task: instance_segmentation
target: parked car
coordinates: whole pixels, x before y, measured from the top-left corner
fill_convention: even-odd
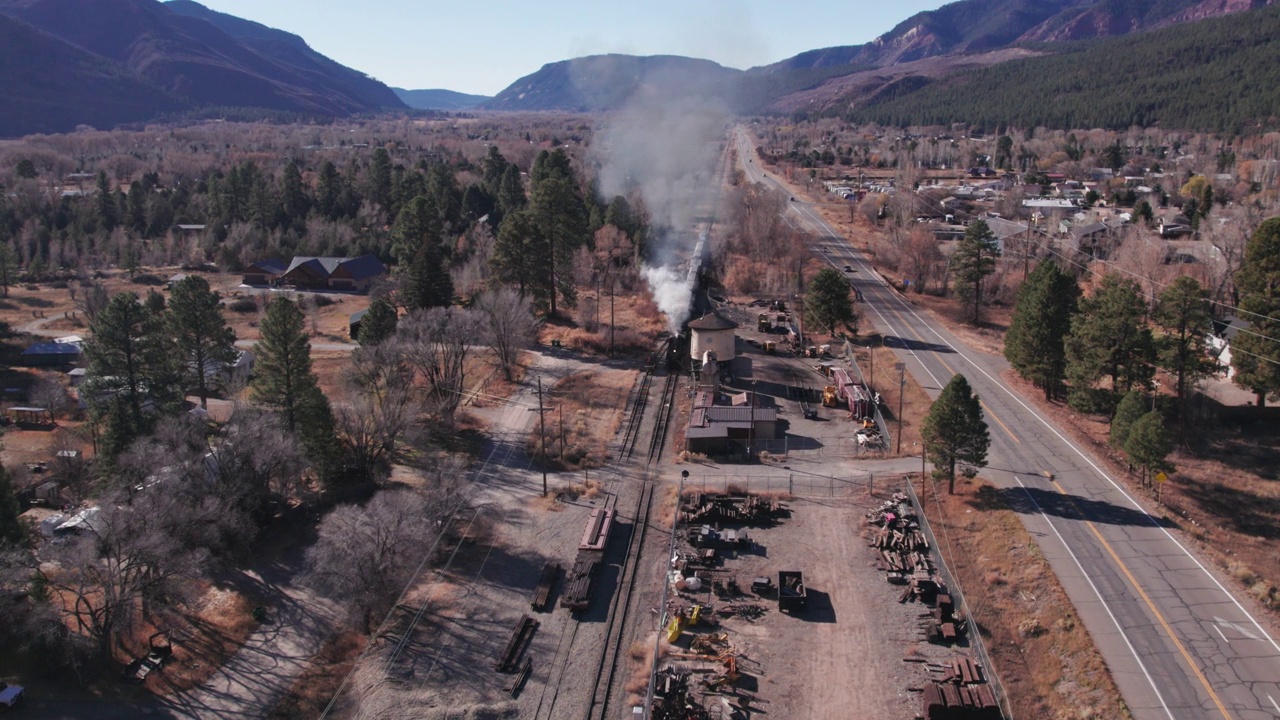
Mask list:
[[[21,703],[24,697],[25,690],[23,686],[17,685],[9,685],[0,680],[0,708],[9,709],[15,707]]]
[[[851,265],[846,264],[843,269],[844,272],[849,273],[854,272],[854,270]]]

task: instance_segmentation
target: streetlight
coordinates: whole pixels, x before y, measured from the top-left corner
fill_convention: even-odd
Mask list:
[[[896,449],[896,453],[900,454],[901,450],[903,419],[903,406],[905,379],[905,363],[895,363],[894,369],[899,372],[900,376],[899,402],[898,415],[898,431]]]

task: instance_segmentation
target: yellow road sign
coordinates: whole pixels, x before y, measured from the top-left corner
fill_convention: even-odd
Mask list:
[[[1168,480],[1168,476],[1163,471],[1157,473],[1154,478],[1155,481],[1159,483],[1163,483]]]

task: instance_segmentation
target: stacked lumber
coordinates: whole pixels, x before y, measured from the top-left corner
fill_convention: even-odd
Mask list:
[[[557,578],[561,568],[558,563],[548,562],[543,569],[531,600],[531,608],[535,611],[541,611],[546,609]]]
[[[1002,715],[992,687],[987,683],[981,666],[968,657],[958,657],[943,665],[941,677],[925,687],[923,695],[924,717],[928,720],[1000,720]]]
[[[495,666],[495,670],[504,673],[513,673],[519,671],[519,662],[527,647],[531,644],[533,636],[540,623],[527,615],[523,615],[514,630],[503,652]]]
[[[591,587],[599,565],[602,560],[602,554],[594,552],[579,552],[574,564],[567,574],[564,591],[559,602],[560,606],[573,610],[585,610],[590,604]]]
[[[615,509],[611,507],[606,509],[596,508],[591,512],[579,547],[579,551],[604,551],[615,515]]]

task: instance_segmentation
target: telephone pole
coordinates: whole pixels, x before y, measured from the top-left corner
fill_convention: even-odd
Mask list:
[[[900,374],[899,404],[898,409],[898,431],[896,445],[896,453],[900,454],[901,450],[903,421],[903,407],[905,380],[905,363],[896,363],[895,368]]]
[[[542,473],[543,497],[548,496],[548,485],[546,468],[547,458],[546,447],[545,414],[543,404],[543,394],[540,375],[537,379],[537,387],[539,407],[539,414],[541,435]]]

